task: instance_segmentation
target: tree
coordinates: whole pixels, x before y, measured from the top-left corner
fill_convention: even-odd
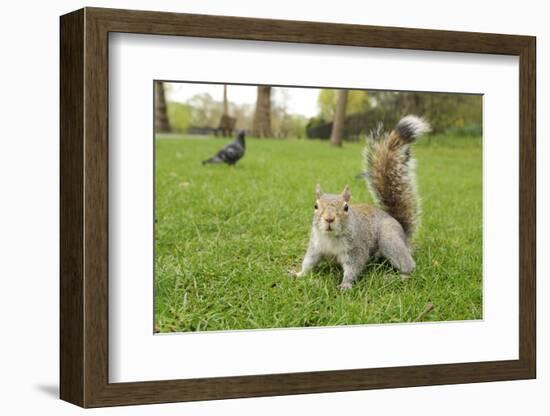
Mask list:
[[[227,86],[228,85],[224,84],[223,89],[223,114],[224,116],[228,116],[229,114],[228,105]]]
[[[164,83],[158,80],[155,84],[155,132],[161,132],[165,133],[171,131],[171,129],[167,113],[167,107],[166,103]]]
[[[288,133],[289,137],[292,137],[300,139],[305,136],[305,127],[307,123],[307,119],[305,116],[298,114],[291,114],[285,122],[285,128]]]
[[[211,95],[207,93],[193,95],[186,103],[191,107],[191,122],[193,126],[200,127],[213,127],[217,126],[222,115],[222,103],[213,99]]]
[[[347,101],[348,99],[348,89],[342,89],[338,91],[337,96],[337,100],[333,123],[331,135],[330,142],[332,146],[342,146],[343,133],[345,121]]]
[[[219,123],[217,132],[221,132],[221,134],[225,137],[232,135],[235,127],[236,122],[235,118],[229,116],[229,105],[227,93],[227,86],[225,83],[223,86],[223,111]]]
[[[229,105],[230,112],[236,120],[235,129],[249,129],[253,124],[254,113],[255,109],[255,105],[246,103],[238,105],[234,103],[230,102]]]
[[[317,103],[319,110],[319,117],[320,121],[329,122],[333,120],[336,104],[336,97],[335,90],[329,89],[321,89],[318,96]]]
[[[271,86],[258,86],[257,93],[257,99],[255,112],[253,126],[253,135],[263,138],[266,137],[272,137],[271,122]]]
[[[429,93],[419,92],[374,92],[370,94],[372,108],[385,117],[385,122],[388,126],[397,122],[398,118],[408,114],[416,114],[424,117],[430,122],[433,133],[442,133],[449,129],[461,129],[468,128],[481,129],[482,121],[482,96],[470,94]]]
[[[324,121],[329,122],[333,120],[336,107],[337,97],[337,90],[329,89],[321,89],[319,93],[318,100],[319,115]],[[363,112],[370,108],[369,93],[365,90],[348,90],[348,96],[346,110],[346,115],[348,115]]]
[[[175,133],[185,133],[191,124],[191,117],[192,111],[191,107],[183,103],[171,101],[167,102],[167,112],[170,123],[171,131]]]

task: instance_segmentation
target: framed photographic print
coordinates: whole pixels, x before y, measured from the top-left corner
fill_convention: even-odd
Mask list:
[[[85,407],[92,407],[524,379],[536,376],[535,291],[535,37],[91,8],[84,8],[61,17],[61,352],[61,399]]]

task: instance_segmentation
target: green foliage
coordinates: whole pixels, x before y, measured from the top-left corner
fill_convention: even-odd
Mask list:
[[[326,122],[321,115],[317,115],[319,116],[309,118],[308,122],[306,124],[306,129],[307,129],[319,126],[325,124],[326,124]]]
[[[480,135],[482,123],[482,95],[463,94],[408,92],[372,91],[349,90],[348,100],[345,137],[348,139],[353,138],[366,134],[379,120],[384,120],[388,129],[401,117],[408,114],[414,114],[422,116],[429,120],[434,132],[442,133],[448,130],[452,133],[470,135],[476,131]],[[319,109],[319,115],[310,123],[309,127],[319,126],[332,121],[336,102],[335,90],[322,89],[319,93],[318,101]],[[459,133],[464,129],[464,133]]]
[[[299,139],[305,137],[305,127],[307,123],[307,118],[304,116],[298,114],[294,114],[289,116],[288,122],[288,126],[287,128],[289,137],[294,137]]]
[[[314,185],[320,181],[326,191],[337,192],[347,183],[351,186],[354,201],[369,201],[369,196],[364,182],[356,177],[362,166],[362,145],[351,143],[336,151],[323,142],[298,140],[275,141],[248,139],[246,156],[233,168],[223,165],[200,166],[200,161],[220,149],[220,139],[156,139],[155,320],[156,329],[162,332],[287,327],[403,322],[413,322],[429,301],[436,307],[422,319],[430,321],[482,319],[482,150],[480,137],[427,137],[414,146],[413,152],[418,160],[417,174],[423,207],[422,225],[414,241],[417,269],[410,280],[402,282],[396,272],[385,262],[374,262],[363,272],[359,281],[351,291],[342,293],[336,287],[341,277],[341,269],[330,261],[325,262],[310,275],[298,280],[289,277],[286,271],[299,268],[308,241],[314,198]]]
[[[307,117],[297,114],[279,113],[275,112],[272,116],[272,129],[276,137],[285,138],[290,137],[297,138],[301,138],[305,137],[305,130],[307,122]]]
[[[320,89],[318,98],[319,118],[327,122],[329,122],[333,120],[336,104],[336,90],[330,89]],[[368,92],[365,90],[349,90],[346,111],[348,115],[367,110],[370,106]]]
[[[451,127],[446,130],[446,134],[453,135],[459,137],[473,137],[482,135],[482,128],[481,124],[471,123],[469,124],[465,124],[459,127]]]
[[[292,114],[287,111],[288,94],[284,88],[274,88],[274,95],[278,100],[272,100],[271,117],[272,130],[275,136],[280,138],[293,137],[299,138],[305,136],[305,126],[308,120],[304,116],[297,114]],[[186,128],[190,125],[200,127],[217,127],[223,112],[223,105],[221,101],[216,100],[209,94],[198,94],[190,98],[184,106],[188,108],[190,112],[190,116]],[[229,104],[229,115],[237,120],[236,125],[236,129],[251,129],[254,115],[254,106],[247,104],[238,105],[230,101]],[[178,130],[178,132],[183,132],[186,130]]]
[[[434,132],[441,133],[451,129],[455,132],[469,126],[471,133],[473,126],[478,126],[479,132],[482,124],[482,96],[469,94],[430,93],[408,92],[371,92],[371,97],[375,103],[374,106],[380,111],[384,113],[394,112],[398,118],[407,114],[413,114],[424,116],[431,124]]]
[[[229,112],[230,116],[236,118],[236,129],[250,129],[253,123],[254,111],[254,106],[249,104],[244,104],[238,105],[229,101]]]
[[[321,121],[330,121],[333,119],[336,105],[336,95],[335,90],[327,89],[321,89],[319,92],[318,100],[319,114],[317,119]]]
[[[191,125],[198,127],[218,127],[223,111],[223,106],[221,102],[216,100],[208,93],[203,93],[201,94],[197,94],[190,98],[186,103],[191,109]]]
[[[170,102],[170,100],[167,104],[167,109],[168,117],[173,133],[185,133],[187,129],[191,124],[192,110],[190,106],[177,102]]]

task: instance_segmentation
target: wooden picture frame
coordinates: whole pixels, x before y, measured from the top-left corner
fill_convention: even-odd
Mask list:
[[[428,30],[169,13],[92,8],[86,8],[62,16],[60,22],[61,110],[60,199],[61,210],[60,227],[60,395],[62,399],[83,407],[92,407],[311,393],[508,380],[528,379],[536,377],[535,276],[536,231],[535,66],[535,37],[524,36]],[[286,42],[509,55],[519,56],[520,80],[519,102],[520,138],[518,145],[520,162],[519,211],[519,360],[514,360],[297,373],[122,383],[109,383],[108,374],[108,171],[108,36],[110,32]]]

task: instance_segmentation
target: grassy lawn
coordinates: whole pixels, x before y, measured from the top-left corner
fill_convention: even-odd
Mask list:
[[[161,332],[272,328],[377,323],[414,322],[429,301],[435,307],[420,319],[426,321],[482,319],[482,150],[480,138],[450,137],[423,138],[412,150],[418,161],[418,182],[423,212],[421,226],[414,240],[417,269],[410,280],[403,282],[386,262],[378,262],[368,266],[352,290],[341,293],[337,288],[342,272],[334,262],[325,262],[310,275],[298,280],[288,277],[287,270],[298,269],[307,246],[314,202],[314,187],[318,181],[326,192],[339,193],[346,183],[350,185],[354,202],[370,200],[364,181],[355,177],[362,167],[362,143],[346,144],[343,149],[331,149],[326,142],[299,140],[263,140],[247,139],[247,155],[234,167],[219,165],[202,166],[199,162],[215,153],[226,141],[221,139],[167,138],[160,136],[156,141],[155,327]]]

